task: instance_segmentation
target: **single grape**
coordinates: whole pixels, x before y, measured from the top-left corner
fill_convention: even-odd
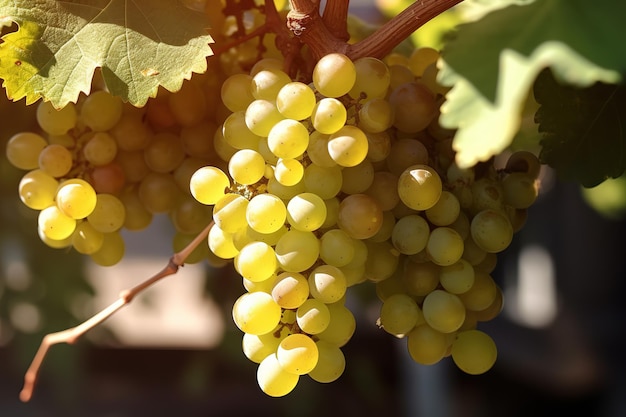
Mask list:
[[[381,307],[380,316],[380,326],[387,332],[396,336],[403,336],[412,330],[415,326],[423,323],[424,319],[422,311],[413,298],[406,294],[399,293],[391,295],[385,299]]]
[[[73,103],[69,103],[61,109],[57,109],[48,101],[41,101],[37,107],[36,114],[37,124],[47,133],[51,135],[60,135],[64,134],[75,127],[77,122],[77,114],[75,106]]]
[[[39,167],[39,156],[41,152],[48,144],[45,138],[36,133],[30,132],[21,132],[12,136],[7,143],[6,148],[6,154],[7,158],[12,165],[23,170],[32,170]]]
[[[296,314],[296,320],[299,327],[302,331],[308,334],[316,334],[320,333],[326,329],[330,322],[330,310],[324,302],[316,298],[309,298],[302,303],[297,309]]]
[[[255,230],[259,232],[268,234],[279,230],[285,223],[287,216],[287,210],[283,201],[279,198],[271,194],[258,194],[250,200],[246,208],[246,217],[248,225]]]
[[[56,195],[56,204],[63,213],[74,219],[81,219],[85,218],[92,213],[96,206],[97,200],[96,190],[86,181],[77,178],[61,183]]]
[[[240,252],[235,256],[234,263],[235,268],[241,276],[254,282],[264,281],[273,275],[276,270],[277,265],[276,256],[273,248],[264,242],[252,242],[242,248]]]
[[[412,359],[417,363],[425,365],[431,365],[437,363],[445,356],[448,346],[446,335],[432,328],[427,323],[416,327],[407,334],[407,348]]]
[[[18,187],[19,196],[22,202],[28,207],[37,210],[41,210],[54,204],[54,201],[59,184],[57,180],[43,170],[35,169],[25,174],[20,181]]]
[[[345,277],[340,269],[331,265],[322,265],[317,267],[310,272],[308,277],[309,289],[311,296],[325,303],[333,303],[338,301],[345,295],[347,288]]]
[[[275,302],[270,294],[263,292],[253,292],[251,293],[245,293],[238,298],[234,303],[232,313],[234,321],[238,328],[245,333],[260,335],[272,331],[278,324],[281,317],[281,307]]]
[[[230,186],[230,181],[226,174],[218,168],[211,166],[207,166],[199,169],[192,175],[190,183],[190,189],[193,196],[202,204],[213,205],[221,198],[225,195],[226,191]]]
[[[315,94],[309,86],[303,83],[293,81],[295,82],[289,82],[280,89],[276,97],[276,104],[279,111],[284,117],[296,120],[303,120],[310,117],[316,102]]]
[[[354,63],[345,55],[337,53],[331,53],[321,58],[316,64],[313,71],[313,83],[316,89],[323,95],[327,97],[340,97],[349,92],[352,88],[356,80],[356,71]]]
[[[352,237],[358,239],[366,239],[375,235],[380,229],[382,225],[383,213],[378,204],[373,198],[365,194],[353,194],[344,198],[339,207],[339,215],[337,221],[338,226]]]
[[[311,232],[292,229],[282,235],[276,244],[275,249],[276,254],[281,270],[292,272],[301,272],[306,270],[312,266],[318,259],[319,255],[319,241],[315,235]]]
[[[315,104],[310,117],[311,122],[316,131],[329,135],[335,133],[345,125],[347,118],[347,111],[344,105],[337,99],[327,97],[320,100]]]
[[[426,323],[431,327],[436,330],[443,333],[451,333],[459,329],[465,320],[465,307],[461,300],[455,295],[443,290],[434,290],[426,296],[423,302],[422,309]]]
[[[103,132],[108,130],[115,126],[119,121],[122,115],[123,109],[123,104],[120,98],[112,95],[104,90],[99,90],[91,93],[83,100],[80,109],[80,120],[93,131],[99,132]]]
[[[96,204],[93,211],[87,216],[87,220],[94,228],[102,233],[111,233],[121,229],[124,224],[126,215],[126,210],[124,205],[120,199],[113,195],[109,194],[98,194]]]
[[[436,204],[440,197],[442,192],[442,181],[435,169],[427,165],[417,164],[409,167],[404,170],[400,176],[398,182],[398,193],[403,203],[415,210],[427,210]]]
[[[315,368],[310,371],[308,375],[314,380],[321,383],[329,383],[338,379],[343,373],[345,369],[346,363],[345,357],[340,348],[324,340],[320,340],[316,342],[319,355],[318,362]]]
[[[237,151],[231,158],[228,164],[228,169],[231,176],[237,183],[247,185],[256,183],[262,178],[265,172],[265,161],[262,155],[255,150],[247,149],[243,149]]]
[[[300,333],[296,333],[287,336],[279,344],[276,355],[279,363],[282,369],[290,373],[301,375],[307,374],[317,365],[319,354],[316,343],[307,335]]]
[[[477,375],[487,372],[495,363],[497,356],[497,349],[495,343],[491,337],[485,333],[479,330],[460,331],[452,345],[451,355],[453,360],[458,367],[465,372],[472,375]]]
[[[281,272],[278,276],[273,285],[271,292],[273,298],[283,309],[290,309],[299,308],[307,299],[309,295],[309,285],[306,277],[299,273],[295,272]]]
[[[318,196],[312,193],[301,193],[290,199],[287,205],[287,220],[292,227],[298,230],[305,231],[312,231],[316,230],[322,226],[326,218],[326,206],[323,200]]]
[[[337,164],[343,167],[352,167],[357,165],[363,161],[367,155],[368,149],[368,141],[364,132],[356,126],[346,125],[341,128],[336,132],[330,135],[328,142],[328,150],[331,157]]]
[[[270,354],[260,363],[257,372],[257,381],[262,391],[266,394],[273,397],[280,397],[284,396],[293,390],[297,384],[299,379],[299,375],[285,371],[281,366],[277,358],[276,354]]]
[[[487,209],[480,212],[474,216],[471,222],[471,235],[475,243],[481,248],[487,252],[494,253],[500,252],[507,248],[511,242],[513,237],[513,228],[508,218],[502,212],[491,209]]]

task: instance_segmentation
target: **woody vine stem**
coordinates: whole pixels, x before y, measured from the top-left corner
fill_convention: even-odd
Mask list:
[[[268,32],[275,32],[283,43],[286,62],[291,62],[290,54],[304,45],[308,46],[313,62],[332,51],[342,53],[354,60],[367,56],[382,58],[412,33],[435,16],[461,2],[463,0],[417,0],[367,38],[354,44],[348,44],[347,20],[349,0],[328,0],[322,16],[319,12],[320,4],[319,0],[290,0],[291,9],[287,16],[287,22],[281,21],[272,1],[268,1],[265,9],[267,22],[263,29],[252,36],[261,36]],[[118,299],[86,321],[74,327],[46,335],[43,339],[25,375],[24,386],[20,393],[20,399],[25,402],[31,400],[40,370],[49,349],[54,345],[64,343],[73,344],[82,336],[127,305],[140,293],[165,277],[176,273],[193,250],[201,244],[206,244],[206,239],[213,224],[212,222],[184,249],[174,254],[163,269],[140,284],[121,292]]]

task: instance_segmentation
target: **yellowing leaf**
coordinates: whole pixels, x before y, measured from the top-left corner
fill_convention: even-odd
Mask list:
[[[101,67],[104,80],[111,93],[137,106],[143,106],[149,97],[155,96],[159,85],[171,91],[179,90],[184,79],[189,79],[193,73],[200,73],[206,71],[206,58],[213,53],[208,43],[214,42],[207,32],[208,24],[204,14],[190,10],[177,0],[156,1],[152,0],[80,0],[71,2],[50,0],[0,0],[0,20],[18,23],[18,30],[4,36],[0,45],[0,75],[9,98],[16,101],[25,97],[27,105],[41,98],[51,101],[56,107],[62,107],[69,102],[75,102],[81,92],[89,93],[95,69]]]

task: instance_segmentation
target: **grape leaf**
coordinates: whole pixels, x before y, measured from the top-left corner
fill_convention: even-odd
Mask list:
[[[535,97],[540,106],[536,114],[536,121],[539,125],[539,131],[543,134],[540,159],[554,168],[563,179],[574,180],[586,187],[596,186],[608,178],[620,177],[626,167],[626,100],[626,86],[621,85],[597,83],[584,89],[563,85],[555,80],[550,71],[545,71],[540,74],[535,83]]]
[[[585,0],[539,0],[525,5],[515,4],[493,11],[475,22],[467,23],[460,26],[444,49],[439,81],[443,84],[452,87],[443,106],[440,121],[445,127],[458,129],[452,145],[457,152],[457,163],[465,167],[484,161],[505,149],[511,142],[520,125],[521,110],[536,76],[546,67],[552,68],[557,79],[570,85],[585,87],[600,81],[607,83],[618,83],[626,70],[626,55],[621,53],[626,37],[622,20],[626,13],[626,2],[603,0],[592,2]]]
[[[69,102],[75,102],[81,92],[88,93],[95,70],[100,66],[105,83],[112,93],[137,106],[143,106],[149,97],[155,96],[159,85],[171,91],[180,90],[183,80],[206,70],[206,57],[213,53],[209,45],[213,40],[207,33],[208,23],[203,13],[192,11],[176,0],[161,1],[156,4],[151,0],[79,0],[70,2],[51,0],[0,0],[0,21],[9,19],[18,25],[18,30],[4,35],[0,47],[0,75],[9,98],[15,101],[25,97],[27,105],[41,98],[51,101],[54,106],[62,107]]]

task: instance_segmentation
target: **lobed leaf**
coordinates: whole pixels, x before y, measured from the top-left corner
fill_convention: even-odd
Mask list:
[[[440,121],[445,127],[458,129],[452,145],[457,153],[457,163],[465,167],[488,159],[508,147],[519,128],[522,108],[537,75],[546,67],[551,67],[557,79],[569,85],[584,87],[598,82],[617,83],[626,71],[626,55],[618,53],[626,41],[626,31],[622,30],[622,18],[626,13],[626,3],[607,0],[592,2],[581,0],[538,0],[528,4],[515,4],[493,11],[477,21],[460,26],[444,50],[439,79],[442,84],[452,87],[443,106]]]
[[[155,96],[160,85],[171,91],[179,90],[184,79],[189,79],[192,74],[206,71],[206,57],[213,54],[209,44],[214,41],[207,32],[208,23],[204,14],[190,10],[177,0],[156,1],[150,0],[79,0],[70,2],[51,0],[0,0],[0,22],[9,20],[18,24],[18,30],[4,35],[0,44],[0,75],[9,98],[15,101],[25,98],[28,105],[42,98],[61,108],[69,102],[76,102],[80,93],[89,93],[95,68],[101,68],[104,81],[111,93],[136,106],[143,106],[149,97]]]

